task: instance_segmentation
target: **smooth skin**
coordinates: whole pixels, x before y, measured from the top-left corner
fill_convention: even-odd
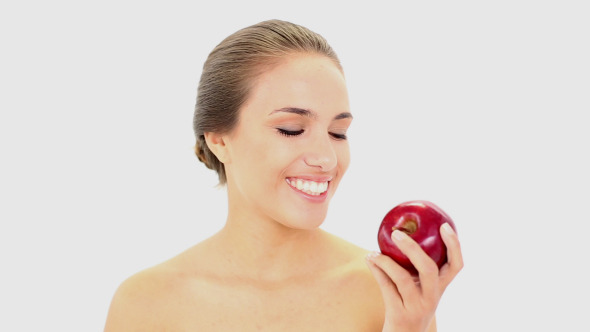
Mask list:
[[[400,246],[420,270],[420,283],[416,283],[407,272],[386,256],[373,254],[318,228],[326,217],[329,202],[350,162],[346,133],[352,119],[344,77],[341,71],[325,56],[295,53],[257,77],[250,96],[241,110],[238,125],[230,133],[206,133],[207,144],[225,166],[227,176],[228,212],[225,226],[215,235],[167,261],[134,275],[120,285],[112,301],[105,327],[106,332],[134,331],[436,331],[434,313],[443,291],[462,266],[459,243],[454,233],[441,232],[448,248],[449,262],[439,271],[420,248],[409,238],[399,240]],[[288,184],[289,178],[330,182],[323,198],[311,198]],[[198,222],[212,222],[204,218]]]

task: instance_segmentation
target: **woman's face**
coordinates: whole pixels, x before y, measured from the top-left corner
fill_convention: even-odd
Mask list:
[[[241,110],[238,125],[224,139],[227,151],[226,168],[230,206],[242,215],[273,220],[291,228],[310,229],[318,227],[325,218],[329,202],[349,164],[350,158],[346,133],[352,119],[344,77],[333,61],[324,56],[305,54],[300,54],[287,57],[255,80],[250,96]]]

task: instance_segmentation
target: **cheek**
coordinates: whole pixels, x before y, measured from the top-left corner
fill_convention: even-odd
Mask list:
[[[343,174],[347,169],[350,163],[350,152],[349,145],[345,142],[342,146],[337,149],[338,163],[340,169]]]
[[[288,164],[293,154],[293,150],[283,144],[279,144],[278,139],[273,139],[272,135],[262,135],[249,137],[242,141],[246,144],[240,144],[236,153],[240,157],[236,162],[242,170],[242,172],[248,174],[250,177],[249,181],[255,181],[259,184],[269,184],[276,180],[277,176],[281,175]]]

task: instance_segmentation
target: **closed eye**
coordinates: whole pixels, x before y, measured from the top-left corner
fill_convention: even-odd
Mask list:
[[[283,135],[289,137],[297,136],[302,134],[304,131],[303,129],[299,130],[294,130],[296,131],[283,129],[281,128],[277,128],[278,132]]]
[[[347,139],[347,135],[346,134],[330,133],[330,134],[334,139],[341,140],[345,140]]]

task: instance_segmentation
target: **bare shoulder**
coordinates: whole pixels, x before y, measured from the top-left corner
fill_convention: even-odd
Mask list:
[[[121,283],[114,295],[109,309],[104,332],[131,331],[162,331],[164,326],[169,329],[172,321],[179,315],[183,314],[178,308],[186,307],[199,299],[199,292],[204,288],[199,285],[198,271],[186,267],[186,253],[182,253],[177,256],[165,262],[139,272],[133,275]]]
[[[172,287],[174,276],[165,265],[159,265],[140,272],[130,277],[119,286],[114,295],[110,306],[105,328],[105,332],[127,331],[148,331],[157,328],[158,317],[161,313],[161,303],[168,290]]]
[[[370,277],[369,280],[374,280],[365,262],[366,255],[370,253],[370,251],[330,233],[326,233],[332,244],[334,256],[335,254],[334,260],[340,262],[356,275],[364,277]]]
[[[374,321],[376,326],[381,330],[384,317],[384,305],[380,288],[367,265],[365,257],[370,251],[356,245],[334,235],[330,235],[336,248],[335,252],[340,255],[345,263],[342,265],[341,274],[348,298],[354,302],[358,315],[363,315],[370,320]]]

